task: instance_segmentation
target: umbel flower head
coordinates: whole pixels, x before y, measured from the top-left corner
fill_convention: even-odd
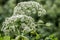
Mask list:
[[[16,7],[15,6],[13,15],[17,15],[17,14],[21,15],[25,15],[33,17],[34,19],[38,19],[37,18],[45,15],[46,13],[45,9],[42,7],[42,5],[36,2],[32,1],[27,1],[29,2],[22,2],[18,3]]]
[[[21,34],[22,36],[22,34],[30,32],[30,31],[35,29],[35,25],[34,20],[32,17],[24,15],[17,15],[13,16],[9,18],[5,19],[5,22],[3,22],[3,26],[1,30],[6,34],[4,35],[10,35],[11,36],[16,35],[16,36]]]

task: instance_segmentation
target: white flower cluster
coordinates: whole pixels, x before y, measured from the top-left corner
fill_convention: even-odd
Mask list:
[[[16,7],[14,9],[14,14],[12,15],[17,15],[17,14],[21,15],[25,15],[30,16],[34,18],[35,17],[40,17],[46,14],[46,12],[44,8],[42,7],[43,6],[38,3],[33,1],[29,1],[27,2],[22,2],[18,3]]]
[[[3,26],[1,30],[5,33],[5,35],[10,35],[10,36],[25,35],[27,33],[31,32],[33,30],[33,31],[36,31],[36,26],[37,26],[37,24],[39,25],[39,24],[43,24],[43,21],[42,20],[39,20],[36,24],[35,20],[37,19],[38,20],[37,18],[41,17],[41,16],[45,15],[46,13],[45,9],[43,9],[42,5],[39,4],[40,3],[34,2],[34,1],[28,1],[28,2],[20,2],[20,3],[18,3],[18,5],[14,8],[14,12],[13,15],[10,17],[5,19],[5,22],[3,22]],[[36,19],[35,19],[36,18]]]
[[[13,16],[11,17],[6,19],[4,23],[3,21],[3,24],[2,31],[5,32],[6,36],[7,35],[11,34],[11,32],[15,34],[13,35],[18,35],[19,32],[20,34],[26,32],[30,32],[30,31],[35,29],[35,25],[34,20],[32,17],[24,15],[15,15],[17,16]]]

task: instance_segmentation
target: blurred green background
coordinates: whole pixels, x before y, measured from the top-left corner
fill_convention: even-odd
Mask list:
[[[0,0],[0,29],[1,29],[2,26],[2,24],[5,19],[5,18],[12,16],[14,8],[17,5],[17,3],[19,3],[19,2],[23,2],[23,1],[35,1],[38,2],[43,5],[44,9],[46,9],[47,13],[42,19],[46,25],[46,27],[44,27],[42,28],[43,30],[40,31],[44,32],[42,33],[44,37],[42,38],[46,40],[50,40],[48,38],[50,38],[51,35],[56,35],[54,37],[56,36],[58,38],[58,40],[60,40],[60,0]],[[3,35],[3,32],[1,32],[1,30],[0,30],[0,34]],[[57,39],[54,39],[54,40],[57,40]],[[46,33],[45,30],[47,31]],[[45,26],[45,25],[42,25]],[[51,25],[51,24],[53,24]],[[47,33],[47,32],[49,32]],[[49,35],[48,34],[49,33]],[[45,35],[45,36],[44,35]]]

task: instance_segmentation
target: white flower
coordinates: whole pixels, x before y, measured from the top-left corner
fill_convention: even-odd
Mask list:
[[[45,15],[46,14],[46,10],[42,7],[42,5],[36,2],[32,1],[27,1],[29,2],[21,2],[17,4],[17,5],[14,9],[14,11],[13,15],[18,15],[16,14],[23,15],[24,14],[25,15],[33,17],[35,20],[35,17],[40,17]],[[21,8],[21,9],[20,10],[20,8]]]
[[[1,30],[5,33],[6,33],[6,31],[9,36],[12,32],[13,34],[11,35],[17,35],[21,32],[24,31],[28,32],[35,28],[35,27],[34,19],[32,17],[24,15],[17,15],[10,17],[6,19],[5,18],[5,22],[3,22],[3,26]],[[33,26],[31,26],[32,24]],[[8,33],[7,31],[8,29]],[[19,31],[19,32],[18,33],[18,31]],[[34,24],[34,25],[33,25],[33,24]]]

